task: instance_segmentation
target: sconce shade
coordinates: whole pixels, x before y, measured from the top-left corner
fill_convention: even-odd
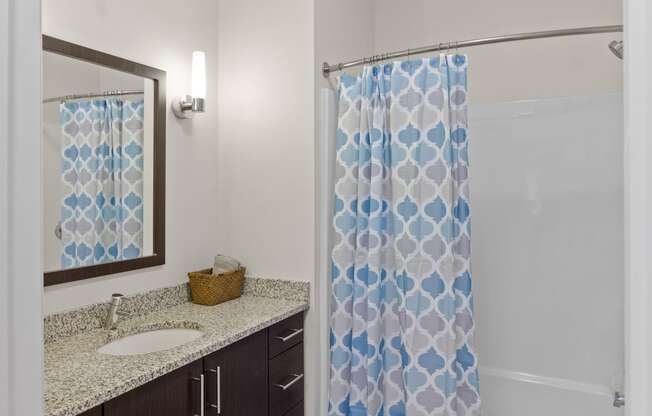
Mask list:
[[[193,98],[197,98],[206,99],[206,57],[205,52],[201,51],[194,51],[192,55],[192,89],[191,93]]]
[[[172,102],[172,109],[174,113],[178,118],[185,119],[193,118],[195,113],[203,113],[206,109],[205,103],[206,93],[206,56],[204,51],[194,51],[192,55],[192,64],[191,95],[186,95],[185,98],[180,98]]]

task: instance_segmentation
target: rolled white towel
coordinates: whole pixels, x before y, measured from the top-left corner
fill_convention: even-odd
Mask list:
[[[232,272],[238,270],[241,266],[239,261],[231,257],[219,254],[215,256],[213,270],[213,274],[219,274]]]

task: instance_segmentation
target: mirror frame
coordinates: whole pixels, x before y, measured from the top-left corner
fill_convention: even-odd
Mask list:
[[[154,107],[153,180],[153,254],[133,259],[47,272],[44,272],[44,286],[49,286],[118,273],[161,265],[165,264],[165,202],[166,140],[166,72],[161,70],[46,35],[42,35],[43,51],[50,52],[131,74],[152,80],[154,87]]]

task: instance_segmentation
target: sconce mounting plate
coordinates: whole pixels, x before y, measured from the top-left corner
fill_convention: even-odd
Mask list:
[[[178,118],[183,119],[192,119],[196,113],[193,110],[193,101],[192,96],[186,95],[184,99],[180,97],[172,101],[172,109],[174,113]]]

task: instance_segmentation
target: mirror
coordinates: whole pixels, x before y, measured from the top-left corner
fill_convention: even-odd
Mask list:
[[[43,36],[42,131],[43,218],[44,282],[46,286],[163,264],[165,260],[165,182],[165,72],[160,70],[48,36]]]

